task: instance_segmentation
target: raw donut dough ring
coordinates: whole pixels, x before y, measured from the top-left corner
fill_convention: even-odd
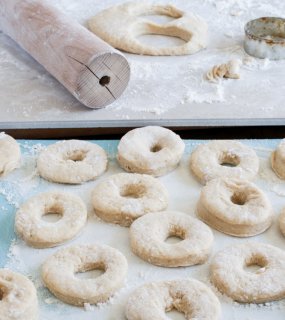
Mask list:
[[[283,280],[285,276],[285,255],[284,251],[276,247],[266,244],[250,242],[232,246],[225,249],[217,254],[214,258],[211,265],[211,280],[216,287],[224,294],[239,302],[248,303],[264,303],[285,298],[285,283]],[[261,268],[255,272],[245,271],[244,266],[257,265]]]
[[[198,216],[206,223],[213,228],[227,234],[239,237],[247,237],[256,235],[262,233],[272,225],[273,211],[270,203],[264,192],[252,183],[248,181],[240,179],[221,178],[219,179],[213,179],[204,186],[201,192],[197,207]]]
[[[189,320],[193,319],[214,320],[218,319],[221,312],[220,302],[211,289],[199,281],[191,279],[185,279],[181,280],[176,280],[160,282],[155,282],[146,284],[135,290],[129,298],[126,307],[126,316],[128,320],[163,320],[168,318],[165,314],[165,312],[175,309],[184,314],[185,318]]]
[[[71,184],[80,184],[95,179],[105,171],[107,167],[107,156],[105,151],[98,145],[86,141],[74,140],[70,140],[66,141],[60,141],[47,147],[39,156],[37,163],[39,174],[45,179],[53,182]]]
[[[285,209],[283,209],[279,217],[279,225],[281,233],[285,236]]]
[[[191,153],[190,164],[191,171],[202,184],[205,184],[209,181],[215,178],[225,177],[234,178],[239,178],[247,180],[251,180],[257,175],[259,168],[259,160],[254,150],[251,148],[237,141],[231,140],[215,140],[205,144],[200,145]],[[234,167],[226,166],[230,165]]]
[[[57,298],[66,303],[78,306],[82,306],[86,303],[95,304],[106,301],[118,290],[123,286],[127,270],[127,259],[117,250],[105,245],[97,245],[79,245],[66,248],[60,250],[46,260],[42,268],[42,279],[48,288]],[[89,271],[98,269],[106,271],[101,275],[94,279],[78,279],[75,274]]]
[[[133,221],[148,212],[161,211],[167,208],[168,202],[168,194],[167,190],[157,178],[147,175],[124,173],[120,173],[107,178],[96,186],[93,192],[92,199],[93,206],[96,214],[98,216],[106,222],[117,223],[123,226],[130,226]]]
[[[87,22],[91,31],[114,47],[131,53],[149,55],[183,55],[196,53],[207,46],[207,38],[208,28],[206,22],[197,15],[189,12],[184,12],[171,5],[159,5],[136,2],[130,2],[109,8],[99,13]],[[145,45],[138,40],[137,37],[146,34],[155,34],[176,37],[180,38],[186,42],[185,44],[178,46],[159,48],[158,47]],[[148,15],[165,15],[174,18],[174,20],[164,24],[158,24],[144,17],[142,17]]]
[[[164,211],[166,212],[150,213],[145,215],[134,221],[130,228],[130,238],[131,248],[134,253],[142,259],[152,264],[167,267],[172,267],[187,266],[204,263],[208,258],[211,248],[213,240],[213,234],[210,228],[202,222],[184,213],[173,211]],[[183,240],[174,244],[165,243],[165,239],[172,236],[180,237]]]
[[[145,174],[149,174],[155,176],[161,176],[175,169],[180,161],[184,151],[185,145],[181,138],[176,134],[170,130],[159,126],[146,126],[148,127],[138,128],[130,131],[122,137],[118,146],[118,153],[117,158],[120,165],[125,171]]]
[[[38,319],[38,302],[36,290],[34,285],[29,279],[22,275],[11,271],[7,269],[0,269],[0,320],[34,320]]]
[[[37,195],[31,198],[22,205],[16,214],[15,227],[17,233],[28,245],[38,248],[44,248],[53,247],[63,243],[75,237],[83,228],[87,220],[87,210],[85,205],[81,199],[78,196],[61,192],[46,192]],[[56,213],[62,216],[61,219],[54,223],[47,222],[42,219],[43,216],[50,213]]]
[[[272,151],[271,158],[271,164],[272,168],[276,174],[279,178],[284,180],[285,178],[285,140],[284,138],[273,153]]]
[[[2,177],[6,175],[15,169],[15,168],[19,168],[21,155],[20,148],[16,140],[3,132],[0,132],[0,177]]]

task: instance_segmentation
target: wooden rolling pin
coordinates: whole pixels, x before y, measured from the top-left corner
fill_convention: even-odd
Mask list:
[[[127,86],[130,76],[130,70],[129,65],[125,57],[118,51],[113,48],[82,26],[43,0],[0,0],[0,28],[19,44],[41,64],[81,102],[85,105],[91,108],[101,108],[111,103],[121,95]]]

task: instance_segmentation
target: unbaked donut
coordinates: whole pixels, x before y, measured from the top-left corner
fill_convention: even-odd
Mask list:
[[[225,249],[217,254],[214,258],[211,265],[211,280],[216,287],[224,294],[239,302],[250,303],[262,303],[285,298],[285,252],[279,248],[266,244],[250,242],[232,246]],[[257,271],[249,271],[245,268],[254,265],[260,267]]]
[[[283,209],[279,217],[279,226],[281,231],[284,236],[285,236],[285,209]]]
[[[88,21],[89,28],[99,37],[113,46],[128,52],[139,54],[154,55],[179,55],[192,54],[206,47],[207,43],[207,36],[208,30],[207,23],[199,16],[190,12],[184,12],[171,5],[152,4],[152,3],[134,1],[113,6],[99,13]],[[170,46],[161,48],[156,46],[147,45],[141,42],[138,37],[147,34],[156,34],[177,37],[185,41],[182,45]],[[172,17],[174,19],[164,24],[154,22],[147,18],[148,15],[160,15]]]
[[[92,199],[93,206],[95,210],[96,215],[105,221],[113,223],[117,223],[123,226],[130,226],[133,221],[139,217],[149,212],[160,211],[164,210],[168,204],[168,193],[166,189],[159,180],[148,175],[125,173],[120,173],[107,178],[96,186],[93,192]]]
[[[247,146],[237,141],[229,140],[213,141],[206,144],[199,145],[191,155],[190,162],[190,167],[193,173],[202,184],[205,184],[212,179],[222,177],[252,179],[257,175],[259,168],[259,160],[254,150]]]
[[[75,237],[83,228],[87,220],[87,210],[85,205],[81,199],[78,196],[61,192],[44,192],[46,193],[39,194],[31,198],[20,207],[16,214],[15,227],[17,234],[28,244],[37,248],[44,248],[53,247],[63,243]],[[45,215],[51,214],[51,213],[60,215],[61,219],[53,223],[47,222],[42,219]]]
[[[39,173],[43,178],[53,182],[71,184],[79,184],[91,180],[93,180],[103,173],[107,167],[107,156],[105,151],[98,145],[86,141],[74,140],[69,140],[67,141],[60,141],[54,144],[48,146],[45,150],[40,153],[37,163]]]
[[[29,279],[22,275],[11,271],[7,269],[0,269],[0,320],[34,320],[38,319],[38,302],[36,290],[34,285]]]
[[[213,235],[211,229],[202,222],[184,213],[173,211],[164,211],[166,212],[150,213],[145,215],[134,221],[130,228],[130,239],[132,251],[138,256],[149,263],[160,266],[171,267],[187,266],[204,263],[207,259],[210,252],[213,240]],[[180,242],[173,244],[166,243],[166,239],[174,236],[181,238]]]
[[[19,167],[20,163],[21,154],[19,145],[18,144],[15,139],[8,135],[3,132],[0,132],[0,177],[7,175],[10,172]]]
[[[280,179],[285,179],[285,139],[283,139],[276,149],[271,155],[271,164],[272,168],[276,174]]]
[[[197,207],[198,216],[206,223],[210,226],[224,233],[240,237],[254,236],[263,232],[270,227],[272,222],[273,212],[270,202],[264,192],[252,183],[248,181],[240,179],[221,178],[219,179],[213,179],[204,186],[201,192]]]
[[[118,146],[118,153],[117,158],[120,165],[123,169],[130,172],[150,174],[156,176],[161,176],[175,169],[180,161],[184,151],[185,145],[179,136],[170,130],[162,127],[154,126],[147,126],[149,127],[138,128],[130,131],[122,137]]]
[[[44,282],[50,291],[59,299],[69,304],[81,306],[85,303],[96,304],[107,300],[119,289],[123,286],[127,270],[127,259],[117,250],[105,245],[97,245],[79,245],[66,248],[60,250],[46,260],[42,268],[42,277]],[[81,279],[76,277],[76,273],[81,273],[97,269],[105,271],[102,275],[94,279]]]
[[[160,282],[155,282],[144,285],[137,289],[135,291],[129,298],[126,307],[126,316],[128,320],[161,320],[168,319],[165,313],[175,309],[184,314],[186,320],[190,320],[194,319],[201,320],[218,320],[221,311],[220,302],[211,289],[201,282],[193,279],[185,279],[181,280],[177,280]]]

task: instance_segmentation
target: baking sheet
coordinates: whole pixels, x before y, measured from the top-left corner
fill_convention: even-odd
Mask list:
[[[269,154],[277,145],[279,140],[245,140],[244,143],[254,148],[260,157],[261,165],[259,175],[255,182],[264,190],[271,200],[275,214],[274,222],[271,228],[261,235],[251,238],[236,238],[214,231],[215,240],[211,256],[208,262],[200,266],[177,268],[167,268],[157,267],[147,263],[135,256],[130,250],[128,238],[128,228],[102,222],[95,216],[90,203],[90,195],[92,190],[97,183],[108,176],[122,171],[118,166],[115,160],[117,141],[94,141],[103,147],[108,153],[110,161],[108,171],[96,181],[87,183],[81,186],[69,186],[50,183],[38,177],[35,165],[38,152],[54,141],[20,141],[23,156],[22,167],[5,178],[0,180],[0,267],[7,267],[24,274],[33,280],[38,290],[40,305],[40,319],[46,320],[50,319],[61,320],[68,318],[72,320],[107,319],[117,320],[124,319],[124,307],[130,293],[145,282],[193,277],[209,285],[209,265],[214,254],[228,245],[250,241],[266,242],[285,250],[285,239],[279,231],[276,219],[281,209],[285,204],[285,183],[278,179],[269,167]],[[88,223],[79,237],[61,247],[82,243],[98,243],[107,244],[120,250],[127,257],[129,268],[126,284],[109,302],[85,309],[69,306],[60,302],[44,287],[40,278],[40,266],[47,257],[59,249],[34,249],[27,246],[13,234],[14,215],[16,210],[21,203],[34,194],[52,189],[52,190],[62,190],[79,195],[88,206],[89,217]],[[207,141],[201,141],[187,140],[185,154],[178,168],[173,172],[159,179],[165,184],[170,194],[169,209],[181,211],[195,217],[195,208],[201,188],[200,184],[195,180],[189,170],[189,154],[199,144]],[[222,313],[221,320],[250,320],[257,319],[261,320],[270,319],[279,320],[284,319],[285,307],[285,300],[260,305],[250,304],[239,304],[216,292],[222,304]],[[176,312],[167,313],[169,319],[181,320],[185,318]]]
[[[217,84],[205,82],[204,75],[213,65],[225,62],[233,58],[243,59],[245,55],[243,49],[244,24],[249,20],[262,16],[278,16],[285,11],[285,2],[277,0],[194,0],[190,1],[172,0],[171,3],[183,9],[195,12],[203,17],[209,24],[209,44],[207,49],[194,55],[178,57],[154,57],[125,54],[131,65],[132,76],[129,86],[121,98],[107,108],[99,110],[90,110],[79,103],[37,63],[10,39],[0,33],[0,128],[5,129],[13,128],[120,127],[141,126],[147,124],[158,124],[168,126],[192,126],[279,125],[285,124],[284,98],[285,94],[285,61],[273,61],[254,59],[241,69],[241,80],[225,80]],[[85,26],[89,17],[110,6],[125,1],[119,0],[84,0],[80,1],[70,0],[50,0],[49,2]],[[157,36],[145,36],[142,41],[156,45],[177,44],[178,40]],[[168,19],[148,17],[163,24]],[[169,3],[160,0],[159,3]]]

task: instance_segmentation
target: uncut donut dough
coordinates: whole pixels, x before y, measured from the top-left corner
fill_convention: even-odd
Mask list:
[[[1,298],[0,303],[0,320],[34,320],[38,319],[38,302],[36,290],[34,285],[29,279],[22,275],[18,273],[13,272],[7,269],[0,269],[0,294]]]
[[[111,7],[99,13],[88,21],[89,29],[102,39],[114,47],[132,53],[148,55],[181,55],[192,54],[206,47],[207,43],[207,38],[208,28],[206,22],[197,15],[189,12],[184,12],[171,5],[159,5],[142,2],[129,2],[119,5]],[[153,46],[145,45],[136,38],[146,34],[154,34],[178,37],[185,41],[185,44],[179,46],[165,47],[161,48]],[[174,20],[164,24],[158,24],[144,17],[148,15],[164,15],[174,18]]]
[[[18,144],[15,139],[8,135],[3,132],[0,132],[0,177],[2,177],[6,175],[15,169],[19,167],[20,163],[21,154],[19,145]]]

